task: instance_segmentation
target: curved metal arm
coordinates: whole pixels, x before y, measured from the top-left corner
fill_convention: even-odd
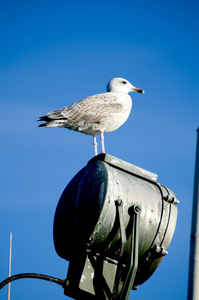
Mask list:
[[[23,273],[15,275],[9,277],[0,283],[0,289],[1,289],[7,284],[12,281],[19,279],[26,278],[32,278],[41,279],[56,283],[63,286],[64,288],[65,284],[65,280],[64,280],[57,278],[46,275],[34,273]]]

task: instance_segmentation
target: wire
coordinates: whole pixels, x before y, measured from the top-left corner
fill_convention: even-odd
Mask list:
[[[45,280],[56,283],[63,286],[64,288],[65,284],[65,280],[64,280],[57,278],[46,275],[34,273],[23,273],[15,275],[9,277],[0,283],[0,289],[1,289],[7,284],[12,281],[19,279],[26,278],[33,278]]]

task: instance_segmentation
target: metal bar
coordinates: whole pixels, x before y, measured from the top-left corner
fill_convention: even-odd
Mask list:
[[[118,298],[119,285],[123,268],[122,259],[121,259],[122,257],[126,246],[127,240],[124,222],[123,207],[123,203],[121,199],[119,199],[115,201],[115,203],[117,210],[119,220],[120,234],[121,244],[119,256],[119,260],[117,268],[117,272],[115,278],[113,293],[111,299],[112,300],[114,300]]]
[[[130,295],[131,289],[132,289],[135,278],[137,272],[138,264],[138,254],[139,248],[138,250],[139,240],[139,215],[141,211],[141,207],[139,206],[134,206],[134,227],[135,225],[134,233],[134,237],[132,245],[133,253],[133,266],[129,282],[128,290],[127,292],[126,299],[128,299]]]
[[[199,127],[197,130],[197,141],[196,152],[195,169],[194,190],[193,197],[192,218],[191,236],[190,247],[189,273],[188,294],[188,300],[198,300],[199,298]]]
[[[119,297],[119,300],[128,300],[130,295],[131,290],[133,286],[133,282],[134,282],[137,271],[138,265],[138,255],[139,235],[139,227],[138,223],[139,219],[139,215],[141,211],[141,207],[138,205],[134,205],[132,208],[131,212],[132,222],[132,226],[131,245],[131,253],[129,270],[127,274],[126,279]]]
[[[8,276],[11,277],[11,267],[12,251],[12,232],[10,232],[9,245],[9,271]],[[8,300],[10,300],[10,294],[11,284],[9,281],[8,286]]]
[[[118,210],[119,219],[120,229],[121,245],[120,253],[120,257],[122,257],[127,240],[126,235],[125,227],[124,222],[123,207],[123,203],[121,199],[119,199],[115,201],[116,206]]]

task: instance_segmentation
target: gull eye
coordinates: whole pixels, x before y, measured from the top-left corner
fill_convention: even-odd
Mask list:
[[[127,84],[127,82],[126,81],[122,81],[122,84]]]

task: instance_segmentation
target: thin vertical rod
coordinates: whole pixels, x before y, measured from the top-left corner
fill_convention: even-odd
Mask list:
[[[195,169],[194,188],[193,197],[192,218],[191,236],[190,247],[189,273],[188,294],[188,300],[198,300],[199,298],[199,127],[197,130],[197,141],[196,152]]]
[[[9,272],[8,276],[11,277],[11,266],[12,252],[12,232],[10,232],[9,248]],[[8,300],[10,300],[10,287],[11,283],[9,281],[8,288]]]

